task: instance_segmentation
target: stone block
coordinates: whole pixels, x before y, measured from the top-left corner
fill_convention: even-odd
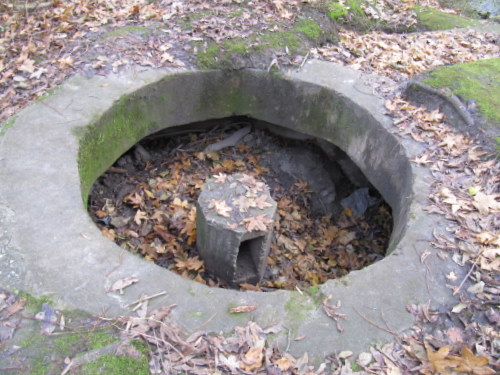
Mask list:
[[[267,257],[269,253],[270,243],[277,204],[271,197],[267,186],[249,175],[241,174],[228,175],[220,174],[207,180],[203,187],[197,203],[197,247],[208,271],[225,280],[231,285],[235,286],[244,283],[257,284],[262,278],[265,270]]]

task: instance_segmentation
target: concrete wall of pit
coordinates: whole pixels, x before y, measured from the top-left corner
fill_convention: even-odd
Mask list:
[[[283,75],[251,70],[227,71],[190,72],[164,78],[120,99],[109,110],[87,127],[80,141],[79,166],[83,199],[85,203],[92,183],[126,151],[144,137],[162,129],[195,122],[232,116],[247,116],[331,142],[345,151],[360,168],[393,209],[394,227],[388,251],[394,250],[406,227],[408,208],[408,198],[412,196],[412,180],[411,167],[402,147],[394,136],[388,132],[369,112],[348,98],[321,86],[289,79]]]

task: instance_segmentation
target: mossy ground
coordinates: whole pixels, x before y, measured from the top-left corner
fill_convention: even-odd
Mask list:
[[[325,12],[333,21],[340,23],[349,28],[365,32],[376,29],[382,29],[386,26],[378,23],[366,15],[361,6],[361,5],[368,0],[348,0],[341,3],[338,0],[330,1],[325,4]]]
[[[128,27],[123,27],[112,30],[101,35],[100,36],[101,39],[106,39],[116,37],[120,37],[125,36],[131,34],[143,35],[147,35],[151,33],[151,32],[152,31],[145,27],[141,26],[126,26]]]
[[[17,346],[21,348],[9,356],[0,356],[0,368],[19,367],[15,373],[21,375],[45,375],[60,374],[67,365],[63,362],[67,358],[73,359],[87,352],[102,348],[120,339],[118,331],[109,324],[104,324],[85,313],[78,311],[62,311],[67,325],[63,331],[56,329],[52,335],[44,335],[40,333],[40,323],[32,318],[40,310],[43,303],[50,303],[50,299],[45,297],[37,298],[25,293],[19,293],[18,300],[23,299],[27,301],[21,314],[29,318],[22,321],[13,338],[4,343],[2,350]],[[140,355],[140,358],[106,356],[71,371],[70,374],[148,374],[147,350],[142,342],[132,343]],[[97,369],[106,369],[106,373]],[[85,368],[92,372],[83,372]]]
[[[497,108],[500,108],[500,57],[493,59],[487,59],[474,62],[438,68],[432,71],[428,74],[429,78],[424,82],[434,87],[439,88],[448,87],[458,96],[464,101],[472,100],[476,100],[479,111],[486,119],[495,124],[498,129],[500,129],[500,113]]]
[[[419,27],[425,30],[435,31],[436,30],[446,30],[456,28],[467,27],[481,24],[478,20],[447,13],[428,7],[415,7]]]
[[[285,52],[290,54],[301,53],[306,53],[311,46],[319,44],[321,40],[331,40],[335,39],[314,20],[307,16],[302,16],[297,18],[296,22],[290,27],[283,27],[282,31],[264,32],[256,32],[248,37],[244,38],[238,37],[224,40],[218,43],[214,42],[203,43],[198,41],[193,44],[193,48],[196,52],[196,59],[198,67],[202,69],[230,68],[235,68],[234,61],[243,58],[256,54],[262,54],[272,50],[281,53]]]
[[[138,359],[125,356],[105,355],[94,361],[86,364],[81,368],[80,373],[82,375],[95,375],[99,374],[112,375],[150,375],[148,362],[142,358]]]

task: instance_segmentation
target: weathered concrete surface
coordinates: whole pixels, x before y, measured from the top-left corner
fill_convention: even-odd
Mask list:
[[[391,134],[392,128],[379,99],[362,82],[361,73],[330,63],[309,61],[303,69],[283,76],[254,71],[216,72],[192,72],[132,69],[119,74],[89,79],[79,76],[71,79],[41,103],[36,103],[20,112],[12,125],[0,139],[0,282],[2,286],[22,289],[36,295],[48,294],[61,304],[99,314],[116,315],[129,313],[125,306],[145,293],[149,295],[165,290],[169,295],[152,301],[151,308],[168,303],[177,303],[174,315],[186,330],[194,330],[201,325],[209,331],[227,331],[250,319],[262,325],[280,322],[294,335],[306,335],[304,340],[290,342],[290,352],[297,354],[307,351],[312,358],[320,359],[323,355],[339,350],[362,351],[373,342],[391,339],[389,334],[370,323],[368,319],[396,332],[408,329],[414,320],[404,307],[409,303],[431,303],[431,307],[449,306],[453,301],[444,275],[452,270],[460,275],[453,262],[439,259],[429,244],[433,233],[444,229],[437,216],[422,213],[429,190],[430,172],[412,164],[407,159],[417,155],[422,149],[410,140],[401,143]],[[388,256],[383,260],[342,279],[329,281],[320,288],[299,292],[262,293],[215,289],[185,279],[121,249],[102,236],[87,214],[81,198],[87,195],[91,182],[115,161],[117,157],[143,136],[167,127],[231,115],[246,115],[335,143],[348,154],[392,207],[395,223]],[[332,295],[333,302],[342,301],[340,312],[347,314],[348,319],[342,322],[344,333],[337,332],[333,321],[324,314],[319,303],[323,295]],[[105,292],[115,280],[135,275],[141,281],[126,289],[123,295]],[[240,305],[255,305],[258,309],[247,314],[231,315],[227,309]],[[287,338],[285,332],[276,342],[286,348]],[[432,252],[423,263],[420,257],[425,251]],[[80,152],[78,134],[85,134]],[[123,95],[132,92],[129,97],[117,101]],[[93,125],[81,130],[94,120]]]
[[[270,196],[269,190],[265,184],[248,175],[240,174],[232,175],[219,175],[219,179],[213,178],[208,178],[203,187],[197,203],[197,248],[209,271],[227,281],[230,285],[237,286],[243,283],[257,284],[263,278],[269,252],[277,204]],[[253,225],[249,228],[246,221],[253,219],[259,220],[263,228],[258,228]]]

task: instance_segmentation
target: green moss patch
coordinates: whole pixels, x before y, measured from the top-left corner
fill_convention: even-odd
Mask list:
[[[106,39],[110,38],[121,37],[131,34],[133,34],[141,36],[145,36],[150,34],[151,32],[152,31],[147,28],[142,26],[128,26],[126,27],[118,28],[105,33],[101,35],[100,36],[101,39]]]
[[[437,30],[446,30],[456,28],[473,26],[481,23],[479,21],[456,15],[447,13],[428,7],[415,7],[415,11],[417,15],[418,25],[423,29],[432,31]]]
[[[294,25],[294,29],[298,32],[303,34],[311,40],[316,42],[321,37],[322,31],[319,25],[312,20],[308,18],[302,18],[297,21]]]
[[[0,136],[3,136],[7,131],[7,130],[13,126],[16,120],[17,116],[15,116],[4,122],[0,127]]]
[[[81,136],[78,163],[81,184],[82,198],[86,206],[88,198],[88,193],[95,179],[99,176],[127,150],[146,134],[148,130],[155,127],[155,123],[149,110],[150,106],[145,103],[146,99],[140,101],[132,94],[121,98],[113,107],[100,118],[86,128]]]
[[[493,59],[487,59],[474,62],[438,68],[429,73],[429,78],[423,81],[431,86],[438,88],[448,87],[458,96],[464,101],[472,100],[476,100],[479,111],[486,119],[498,124],[500,124],[500,97],[500,57]]]
[[[345,2],[341,3],[337,0],[333,1],[330,1],[325,4],[325,12],[330,19],[341,23],[347,27],[364,32],[376,29],[384,25],[377,25],[377,23],[366,15],[361,6],[367,0],[348,0]]]
[[[64,362],[65,358],[74,358],[93,350],[101,348],[120,340],[119,336],[115,328],[107,326],[100,326],[98,321],[92,318],[88,314],[78,311],[63,311],[66,323],[66,327],[62,332],[58,328],[50,335],[44,335],[40,333],[41,322],[30,319],[24,320],[21,326],[17,329],[14,337],[6,344],[12,346],[16,345],[21,348],[3,364],[14,363],[23,363],[23,370],[15,373],[22,375],[33,375],[60,374],[66,366]],[[26,304],[22,314],[32,318],[42,307],[43,303],[51,303],[47,297],[37,298],[25,293],[19,293],[18,299],[26,299]],[[138,342],[134,347],[138,350],[142,360],[147,364],[147,350],[142,342]]]
[[[141,359],[137,359],[125,356],[104,355],[95,361],[85,364],[81,369],[81,375],[95,375],[99,374],[114,375],[150,375],[147,358],[143,355]]]
[[[326,4],[326,11],[328,16],[333,20],[337,21],[344,17],[348,15],[348,11],[342,4],[333,2],[331,2]]]

